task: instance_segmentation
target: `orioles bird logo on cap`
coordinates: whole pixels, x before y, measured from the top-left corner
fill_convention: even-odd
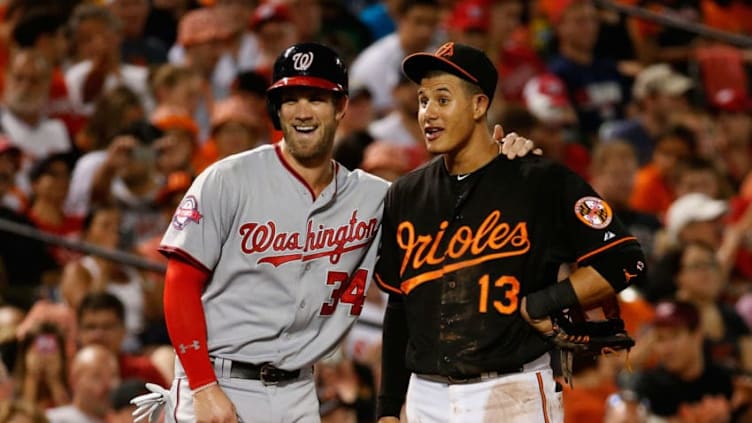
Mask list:
[[[452,42],[447,42],[438,48],[435,54],[436,56],[451,57],[453,56],[454,52],[454,43]]]

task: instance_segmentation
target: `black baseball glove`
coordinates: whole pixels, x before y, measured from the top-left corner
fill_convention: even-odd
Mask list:
[[[580,321],[574,322],[566,315],[562,313],[552,317],[553,331],[548,338],[562,350],[569,350],[576,354],[603,354],[630,349],[635,345],[635,341],[628,335],[624,327],[624,321],[620,318],[611,318],[595,321]]]

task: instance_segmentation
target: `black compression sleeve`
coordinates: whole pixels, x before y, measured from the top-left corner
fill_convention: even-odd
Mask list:
[[[407,322],[402,297],[391,294],[385,314],[383,326],[382,351],[382,366],[381,385],[377,405],[377,418],[389,416],[399,417],[401,408],[404,402],[409,382],[410,373],[405,367],[405,354],[408,337]]]
[[[573,287],[571,280],[568,278],[562,281],[535,292],[530,293],[527,297],[526,302],[526,310],[530,318],[535,319],[541,319],[567,308],[577,305],[579,302]]]

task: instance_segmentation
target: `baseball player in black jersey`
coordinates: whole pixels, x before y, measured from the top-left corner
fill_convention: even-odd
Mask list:
[[[440,155],[430,163],[396,181],[388,190],[384,207],[382,247],[374,279],[390,296],[383,332],[382,383],[378,407],[380,422],[396,421],[405,402],[408,421],[453,422],[562,422],[561,400],[550,367],[552,320],[548,317],[566,308],[592,307],[645,276],[645,258],[638,243],[617,219],[609,205],[579,176],[558,164],[534,155],[511,161],[499,153],[485,122],[498,77],[495,68],[483,52],[461,44],[447,43],[433,53],[418,53],[407,57],[402,64],[405,75],[418,84],[419,118],[429,152]],[[557,284],[557,271],[562,263],[577,263],[576,270]]]

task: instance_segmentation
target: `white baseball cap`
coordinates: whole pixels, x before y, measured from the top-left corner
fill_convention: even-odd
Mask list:
[[[724,215],[728,209],[728,204],[722,200],[715,199],[702,193],[689,193],[682,196],[673,202],[669,208],[666,215],[666,227],[668,235],[676,242],[679,232],[688,224],[692,222],[698,222],[714,220]]]
[[[637,74],[633,86],[633,96],[637,99],[643,99],[652,92],[662,93],[668,95],[682,95],[692,88],[694,84],[690,78],[680,73],[675,71],[667,64],[663,63],[659,63],[646,67]]]

